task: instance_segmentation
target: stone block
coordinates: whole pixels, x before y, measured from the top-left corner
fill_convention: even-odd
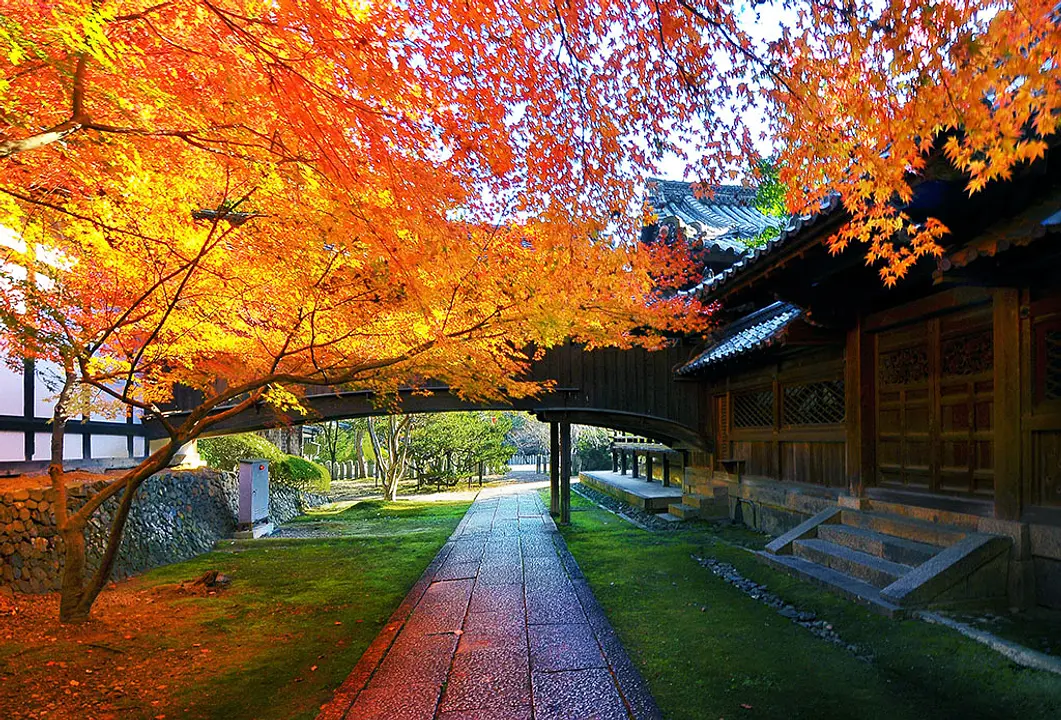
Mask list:
[[[769,505],[758,505],[757,510],[757,522],[756,529],[762,532],[776,536],[781,535],[798,526],[808,519],[808,515]]]
[[[805,515],[812,516],[818,513],[835,506],[837,504],[831,499],[809,495],[798,492],[789,492],[786,497],[785,507]]]
[[[1038,524],[1029,526],[1031,553],[1035,556],[1055,560],[1061,560],[1061,527]]]
[[[925,606],[964,580],[970,577],[979,569],[1008,552],[1011,540],[1002,537],[972,533],[955,543],[882,590],[881,595],[884,599],[904,607]],[[1001,587],[988,590],[990,595],[1006,595],[1005,578],[1003,574]],[[987,582],[995,582],[997,578],[994,572]],[[1002,557],[1001,566],[1005,573],[1006,563]],[[977,588],[970,591],[974,593],[982,589]]]
[[[826,523],[838,523],[840,519],[840,509],[835,507],[822,511],[792,528],[766,545],[766,551],[772,554],[792,554],[792,543],[798,540],[817,537],[817,529],[819,525]]]
[[[1013,542],[1011,549],[1011,560],[1017,560],[1031,559],[1031,541],[1029,524],[990,518],[979,518],[977,525],[977,530],[982,533],[1009,537]]]
[[[11,494],[11,498],[13,502],[24,501],[29,499],[29,489],[22,489],[14,490]]]
[[[1043,557],[1037,557],[1033,559],[1036,597],[1038,603],[1047,607],[1061,610],[1061,561]]]
[[[838,506],[845,509],[858,510],[868,509],[869,505],[869,502],[867,498],[848,495],[839,495],[836,501]]]
[[[743,484],[742,489],[742,493],[745,498],[763,504],[773,505],[779,507],[785,507],[787,492],[784,488],[765,486],[752,486],[747,484]]]
[[[1034,563],[1030,558],[1026,560],[1010,560],[1007,577],[1007,594],[1009,607],[1014,610],[1021,611],[1029,609],[1036,604],[1035,583],[1035,568]]]

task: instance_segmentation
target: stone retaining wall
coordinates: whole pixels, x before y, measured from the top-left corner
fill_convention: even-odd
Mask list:
[[[210,550],[218,540],[230,536],[237,525],[238,492],[236,475],[209,470],[180,471],[169,470],[148,478],[139,488],[129,515],[112,578],[119,579],[158,566],[187,559]],[[63,543],[56,530],[52,508],[56,495],[50,488],[17,490],[0,496],[0,585],[22,592],[48,592],[59,588],[63,563]],[[295,489],[273,485],[270,494],[270,514],[273,522],[285,522],[301,513],[306,506],[321,503],[324,497],[300,493]],[[115,497],[105,502],[90,521],[85,534],[89,567],[96,568],[105,545],[110,522],[120,498]],[[68,506],[72,512],[106,485],[104,481],[68,488]]]

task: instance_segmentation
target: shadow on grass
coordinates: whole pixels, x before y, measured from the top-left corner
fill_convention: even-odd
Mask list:
[[[1015,666],[988,649],[949,630],[914,621],[893,621],[764,566],[748,551],[729,543],[759,548],[764,536],[739,528],[694,523],[673,532],[647,533],[577,497],[573,497],[572,525],[561,531],[633,660],[639,666],[667,718],[697,720],[708,718],[878,718],[883,719],[1061,718],[1061,678]],[[819,639],[700,567],[690,556],[711,556],[729,563],[788,602],[828,620],[845,641],[874,656],[871,663],[858,660],[848,651]]]
[[[215,673],[204,675],[197,683],[177,689],[166,716],[188,718],[313,718],[349,672],[462,517],[470,503],[397,503],[367,502],[344,511],[338,516],[354,535],[366,535],[364,525],[388,524],[387,532],[358,537],[286,541],[251,541],[150,572],[139,581],[147,587],[179,583],[212,568],[231,576],[231,586],[215,596],[178,598],[170,602],[195,604],[202,643],[228,655]]]

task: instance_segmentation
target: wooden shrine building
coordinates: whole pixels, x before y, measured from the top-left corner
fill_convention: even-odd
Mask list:
[[[776,239],[755,251],[739,252],[722,268],[716,258],[698,292],[722,308],[718,331],[675,373],[693,382],[688,391],[698,393],[713,451],[698,471],[686,472],[685,493],[690,500],[728,488],[730,516],[780,536],[767,553],[769,560],[797,574],[834,586],[854,580],[841,592],[889,611],[923,605],[990,601],[1016,606],[1061,603],[1061,150],[1056,146],[1047,158],[969,198],[960,179],[931,179],[919,185],[906,211],[916,220],[936,216],[949,227],[940,258],[924,258],[893,288],[887,289],[859,247],[831,255],[824,242],[848,219],[835,200],[814,216],[791,220]],[[662,211],[663,222],[682,223]]]

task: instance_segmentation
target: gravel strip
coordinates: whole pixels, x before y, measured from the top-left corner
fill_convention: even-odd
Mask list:
[[[867,662],[873,662],[873,656],[855,645],[845,642],[828,621],[818,619],[814,612],[802,611],[767,590],[766,586],[754,582],[744,577],[731,565],[713,558],[690,555],[696,562],[752,598],[773,609],[780,615],[805,628],[817,637],[838,646],[855,655],[857,659]]]
[[[650,531],[673,531],[682,523],[663,520],[657,515],[634,507],[614,497],[580,484],[572,484],[572,490],[590,501],[641,528]]]

